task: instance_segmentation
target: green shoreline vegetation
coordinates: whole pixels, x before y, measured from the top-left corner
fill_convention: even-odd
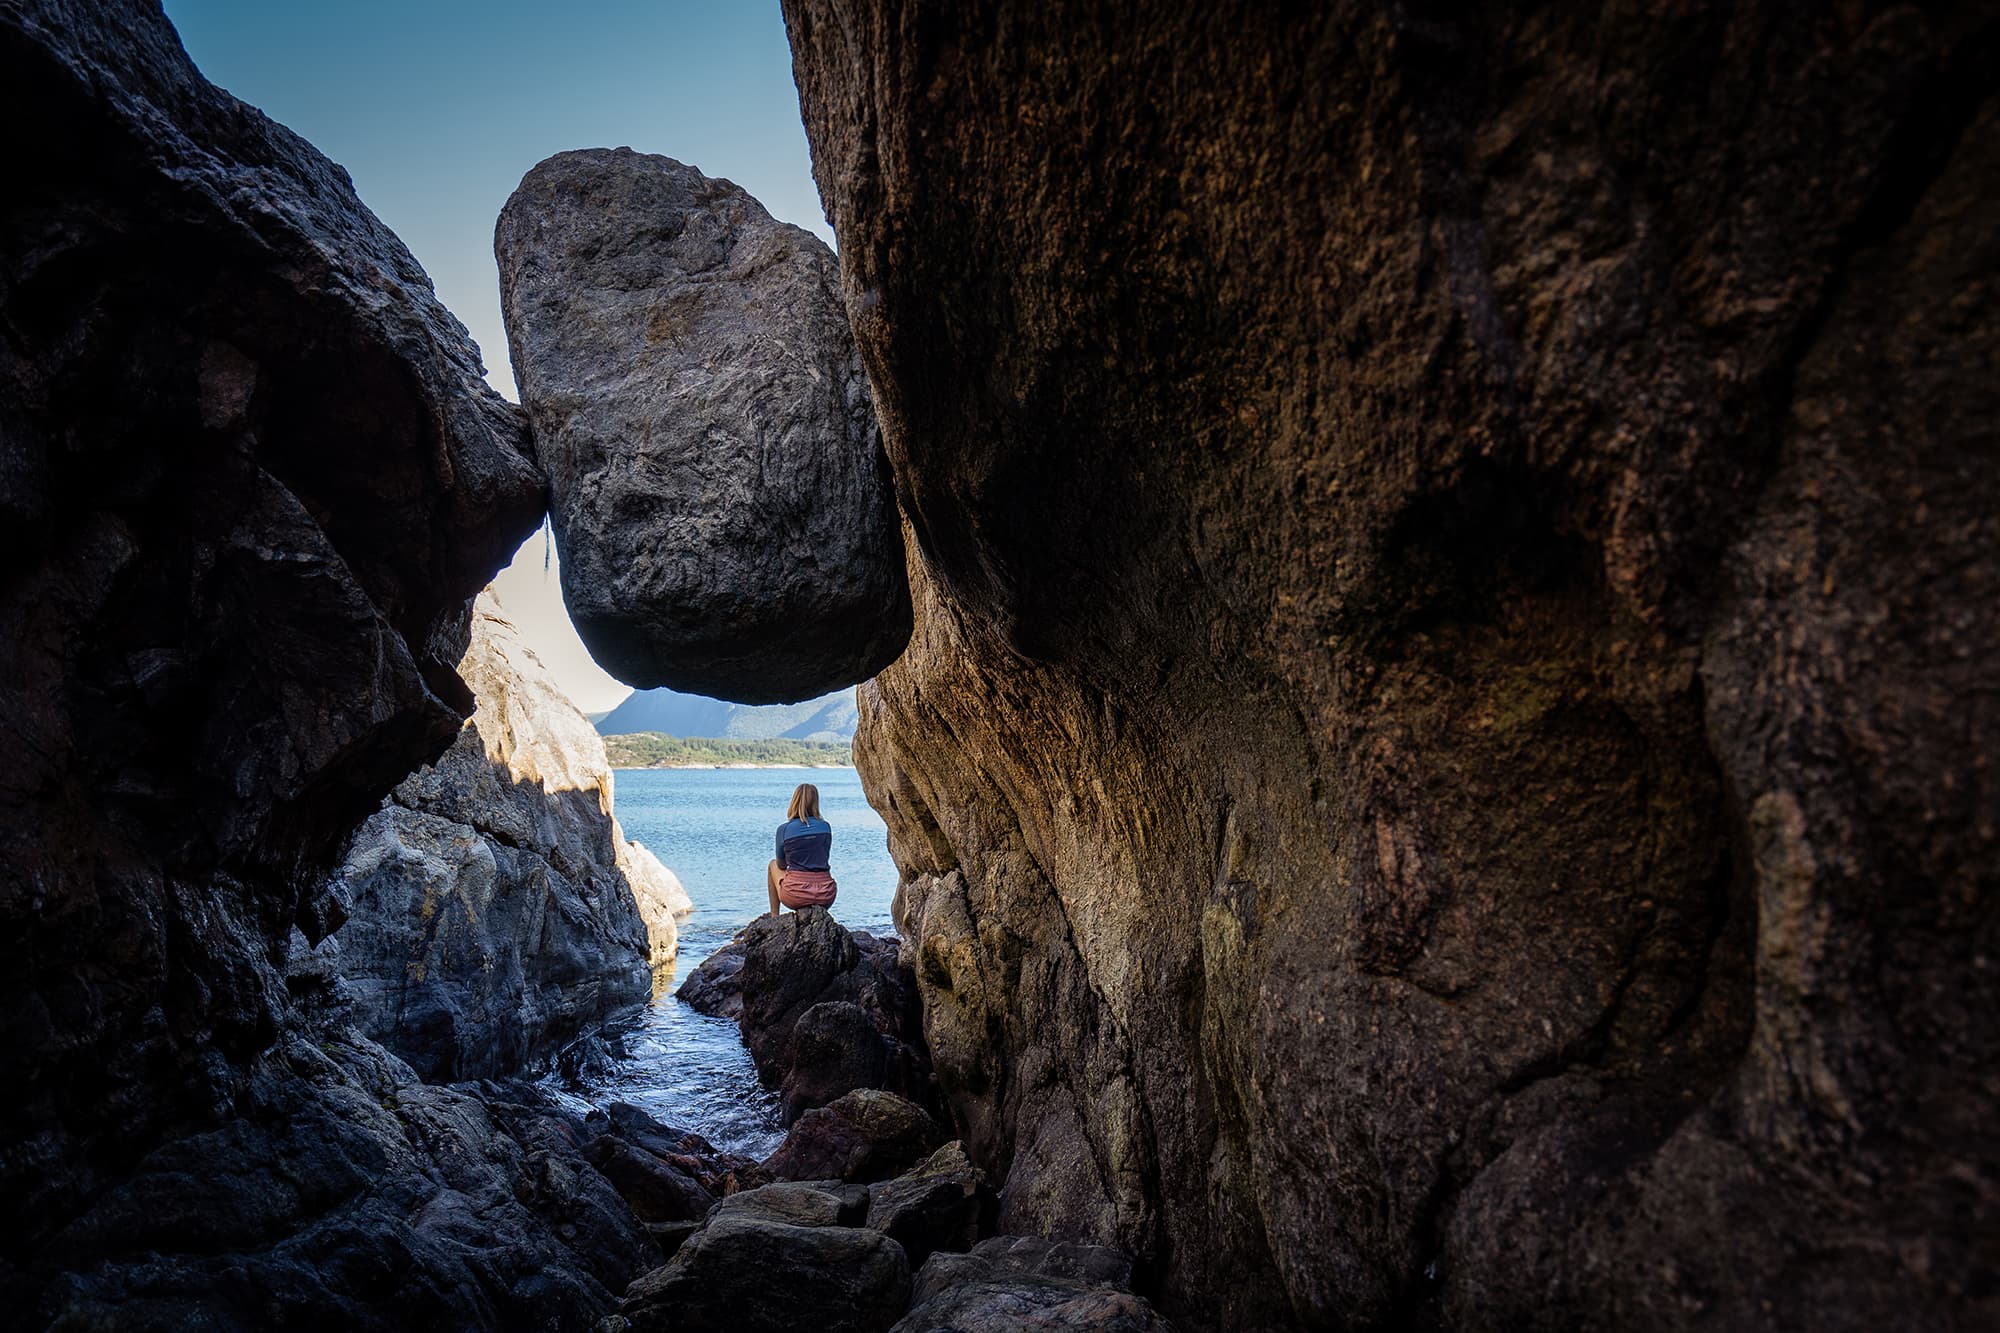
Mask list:
[[[853,764],[848,742],[821,742],[786,739],[746,740],[674,737],[658,732],[641,732],[603,737],[612,768],[834,766],[847,767]]]

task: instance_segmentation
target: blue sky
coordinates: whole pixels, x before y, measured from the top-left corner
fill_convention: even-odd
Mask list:
[[[776,216],[830,237],[812,180],[782,19],[776,1],[578,0],[563,5],[491,0],[166,0],[165,9],[206,77],[299,133],[349,170],[361,199],[399,234],[431,276],[441,299],[469,328],[484,354],[490,381],[514,398],[500,315],[491,235],[500,208],[528,168],[555,152],[582,147],[622,146],[669,155],[744,186]],[[538,653],[586,710],[607,708],[626,692],[590,664],[542,571],[542,540],[534,538],[501,581],[501,598]]]

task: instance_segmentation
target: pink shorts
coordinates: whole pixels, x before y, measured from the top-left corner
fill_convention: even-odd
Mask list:
[[[828,907],[836,900],[837,884],[829,872],[792,869],[782,872],[778,884],[778,900],[785,906],[796,910],[809,907]]]

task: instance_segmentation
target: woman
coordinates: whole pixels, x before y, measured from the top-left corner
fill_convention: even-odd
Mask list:
[[[832,828],[819,814],[819,794],[815,784],[800,784],[791,796],[787,820],[776,831],[776,858],[769,863],[767,878],[771,916],[779,916],[780,904],[797,910],[809,907],[829,907],[835,900],[837,885],[828,870]]]

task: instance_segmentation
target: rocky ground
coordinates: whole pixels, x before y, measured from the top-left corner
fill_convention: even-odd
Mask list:
[[[2000,511],[1994,15],[1982,4],[1410,7],[783,0],[802,112],[838,257],[692,167],[610,150],[565,154],[524,181],[497,238],[523,413],[488,390],[473,345],[338,166],[195,73],[156,3],[17,0],[0,7],[0,808],[0,1298],[23,1323],[110,1328],[961,1327],[1229,1328],[1977,1329],[1998,1323],[2000,804]],[[761,923],[691,991],[736,1016],[794,1131],[771,1163],[745,1162],[625,1108],[579,1119],[518,1082],[432,1084],[325,1004],[327,971],[281,964],[341,925],[332,876],[354,833],[424,763],[476,779],[510,728],[465,741],[471,601],[551,502],[570,596],[592,647],[633,679],[795,699],[868,674],[854,753],[901,870],[897,945],[848,936],[818,912]],[[560,873],[583,901],[594,872],[535,829],[546,783],[449,847],[418,819],[371,843],[474,902],[482,875]],[[477,985],[396,993],[472,1032],[492,1001]],[[596,1000],[549,993],[521,962],[545,1035]],[[467,914],[443,947],[507,956]],[[402,935],[378,959],[425,965],[431,944]]]
[[[676,994],[704,1014],[735,1017],[764,1084],[781,1091],[786,1123],[857,1088],[888,1089],[925,1106],[936,1103],[913,974],[900,962],[898,942],[844,929],[822,908],[759,918],[689,975]]]

